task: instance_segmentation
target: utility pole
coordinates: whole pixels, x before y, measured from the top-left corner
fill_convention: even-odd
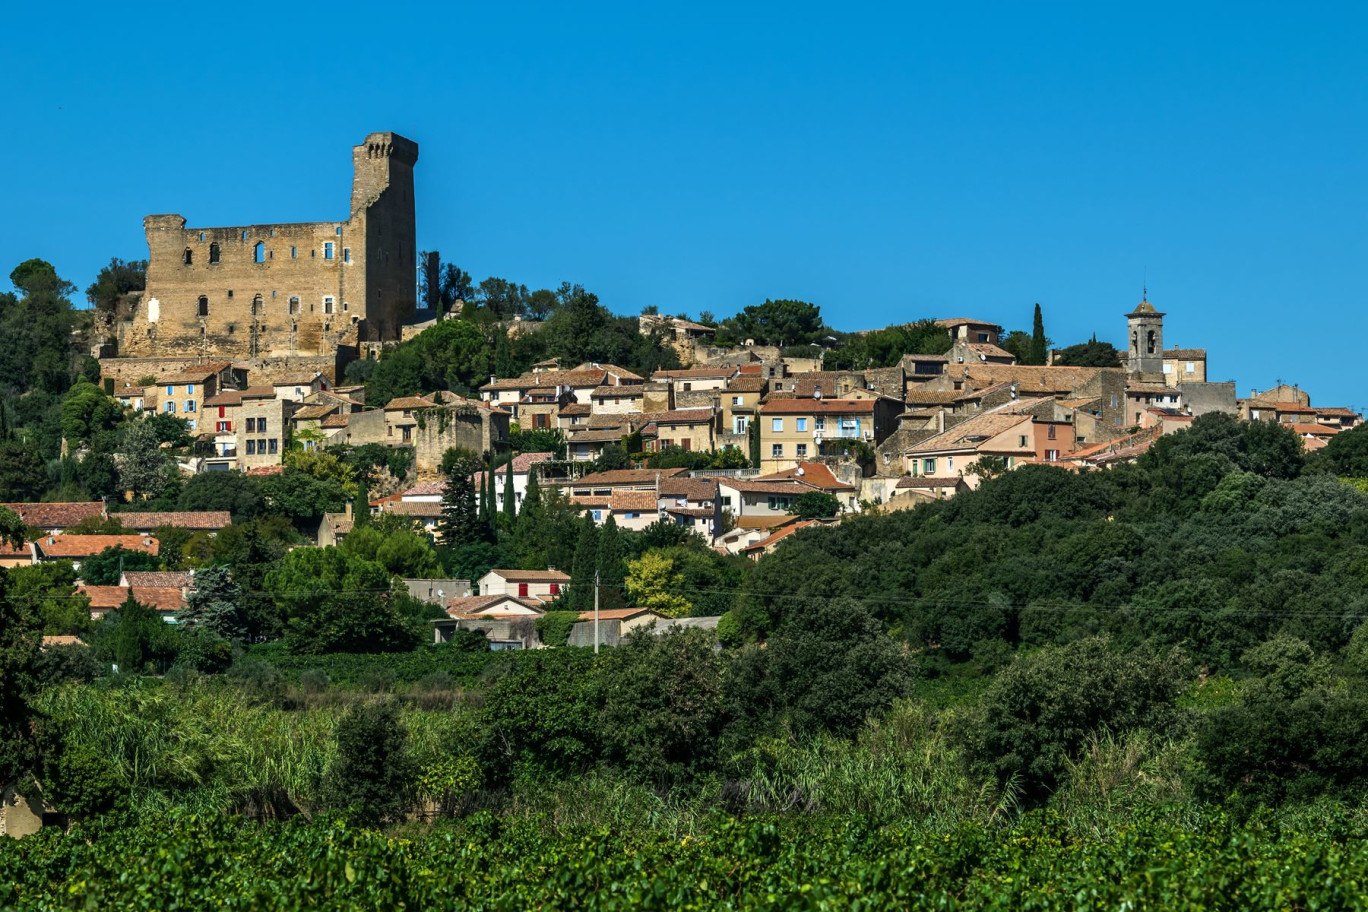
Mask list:
[[[594,592],[594,654],[597,655],[599,651],[599,610],[600,606],[599,591],[599,574],[597,569],[595,573]]]

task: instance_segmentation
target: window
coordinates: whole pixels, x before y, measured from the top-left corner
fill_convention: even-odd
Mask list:
[[[184,251],[183,258],[184,265],[193,265],[193,252],[191,248],[187,247]]]
[[[199,235],[199,241],[203,242],[206,238],[206,236],[204,232],[200,232]]]
[[[825,421],[824,417],[816,417],[814,420],[814,426],[815,432],[821,432],[825,430]]]
[[[300,300],[298,296],[291,296],[288,301],[288,312],[291,316],[297,314],[299,311]]]
[[[947,457],[947,471],[953,472],[954,468],[954,457]]]
[[[172,385],[167,385],[166,390],[166,395],[170,396],[174,395],[175,391],[175,387]]]
[[[683,391],[692,391],[692,386],[691,382],[683,382]]]
[[[738,434],[746,434],[749,426],[747,417],[743,416],[733,416],[733,433]]]
[[[1047,439],[1052,440],[1056,439],[1057,427],[1052,424],[1048,426]]]
[[[1154,330],[1149,330],[1146,335],[1147,345],[1147,353],[1151,355],[1155,353],[1156,343],[1156,334]]]
[[[529,596],[529,585],[526,583],[518,583],[518,597],[525,598]]]
[[[796,445],[796,456],[799,458],[805,458],[808,454],[808,445],[805,443],[800,443]]]
[[[560,592],[560,587],[559,583],[552,582],[549,588],[551,596],[557,596]]]
[[[639,517],[639,513],[635,512],[627,512],[623,515],[625,519],[635,519]]]
[[[977,334],[978,336],[978,342],[983,343],[989,342],[989,334],[981,332]]]
[[[412,426],[405,426],[402,430],[402,440],[405,442],[410,442],[412,438]]]
[[[796,418],[796,431],[801,432],[805,432],[807,429],[807,418],[803,417]]]
[[[209,314],[209,302],[207,296],[200,296],[198,299],[198,316],[203,317],[207,317]]]
[[[783,454],[783,444],[773,444],[771,454],[773,458],[782,458]]]
[[[1045,457],[1047,462],[1053,462],[1058,460],[1059,456],[1059,450],[1050,449],[1045,451]]]
[[[216,423],[216,432],[227,432],[231,430],[231,423],[227,421],[220,421]]]
[[[343,234],[343,230],[340,226],[335,228],[335,235],[339,237]]]
[[[241,240],[248,240],[249,233],[247,230],[243,230],[241,234]]]
[[[185,410],[188,413],[194,413],[196,410],[196,404],[194,400],[187,400]]]
[[[786,510],[791,506],[792,500],[792,496],[783,495],[778,496],[769,496],[767,500],[767,506],[772,511]]]
[[[1195,373],[1196,366],[1195,362],[1186,362],[1185,367],[1185,373]]]
[[[324,247],[324,258],[330,260],[334,258],[334,242],[325,242]]]
[[[1163,373],[1169,374],[1173,373],[1173,365],[1166,361],[1163,365]]]
[[[592,518],[596,523],[602,521],[602,515],[603,515],[601,510],[592,510]]]
[[[175,407],[175,403],[172,401],[166,401],[164,404],[164,412],[168,414],[174,414],[176,410]]]
[[[732,399],[732,406],[739,406],[743,404],[743,397],[739,396],[733,396]]]
[[[933,458],[927,458],[923,460],[922,470],[923,468],[923,474],[930,475],[934,474],[936,470],[936,460]]]
[[[290,250],[290,254],[291,258],[297,258],[297,246],[291,246]]]
[[[264,262],[265,256],[264,242],[257,242],[254,246],[254,262],[260,264]]]
[[[331,296],[325,296],[323,299],[323,312],[326,314],[332,314],[334,306],[334,298]]]
[[[246,455],[256,455],[256,451],[255,440],[249,438],[246,442]]]
[[[267,420],[264,416],[257,419],[257,430],[259,433],[263,433],[267,432]]]
[[[211,243],[209,250],[209,265],[218,264],[220,261],[220,246],[216,243]]]
[[[192,419],[187,421],[187,428],[190,432],[196,430],[197,425],[196,421]]]
[[[270,438],[268,441],[268,450],[269,454],[277,454],[278,438]]]
[[[783,432],[783,418],[774,418],[772,421],[772,432],[780,433]]]
[[[351,263],[350,251],[349,247],[343,247],[343,262],[349,264]]]
[[[254,296],[251,308],[251,314],[254,316],[260,315],[263,304],[263,300],[262,295],[258,294]]]

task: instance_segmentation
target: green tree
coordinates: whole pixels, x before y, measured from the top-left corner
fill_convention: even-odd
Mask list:
[[[341,512],[347,503],[348,495],[341,483],[332,479],[325,480],[295,468],[287,467],[282,473],[266,478],[260,486],[267,506],[299,523],[312,524],[321,518],[324,513]]]
[[[1048,358],[1048,348],[1049,342],[1045,334],[1042,312],[1038,301],[1034,307],[1032,332],[1028,364],[1037,365],[1045,365]]]
[[[516,519],[516,493],[514,483],[514,473],[513,468],[514,456],[510,451],[505,472],[502,509],[505,528],[511,530]]]
[[[292,550],[265,576],[264,583],[272,595],[285,622],[285,644],[291,652],[313,654],[336,652],[382,652],[405,651],[417,644],[419,634],[397,610],[390,596],[390,577],[379,563],[351,555],[337,547]]]
[[[805,302],[785,299],[767,300],[763,304],[749,306],[732,318],[724,321],[721,325],[741,340],[752,339],[759,345],[802,345],[820,340],[827,333],[818,306]]]
[[[265,506],[261,485],[256,478],[241,472],[204,472],[191,477],[182,488],[177,501],[176,509],[180,511],[229,511],[234,522],[247,522],[261,515]]]
[[[22,773],[32,769],[35,761],[34,745],[30,723],[32,712],[29,702],[36,691],[35,666],[38,661],[42,630],[39,618],[26,601],[11,596],[8,574],[0,573],[0,782],[15,782]]]
[[[10,583],[10,597],[21,601],[42,620],[44,635],[84,635],[92,628],[88,598],[76,595],[75,582],[77,575],[71,564],[64,562],[48,562],[11,568],[8,572]]]
[[[127,550],[117,544],[88,557],[81,561],[80,576],[88,585],[117,585],[122,572],[130,570],[136,571],[161,570],[161,562],[158,557],[143,551]]]
[[[599,533],[596,566],[601,595],[601,606],[604,610],[625,607],[624,592],[624,563],[618,526],[610,513]]]
[[[1121,353],[1109,343],[1099,342],[1095,334],[1088,342],[1066,347],[1058,352],[1054,362],[1055,366],[1089,367],[1102,367],[1113,368],[1121,365],[1122,361]]]
[[[1104,731],[1117,735],[1136,730],[1171,731],[1177,717],[1173,702],[1188,677],[1188,663],[1180,651],[1163,654],[1144,651],[1121,654],[1106,638],[1093,638],[1020,656],[992,680],[977,711],[965,728],[966,743],[974,768],[1004,784],[1015,780],[1029,799],[1042,799],[1061,784],[1070,761],[1077,758],[1090,738]]]
[[[72,387],[63,401],[61,409],[62,432],[72,447],[88,445],[100,441],[102,432],[114,431],[123,419],[123,410],[119,403],[93,384],[83,381]]]
[[[21,440],[8,440],[0,444],[0,502],[30,502],[39,500],[47,487],[47,469],[41,454],[35,446]]]
[[[690,601],[679,593],[683,583],[682,575],[676,572],[673,561],[668,557],[656,551],[648,551],[639,558],[628,562],[625,586],[632,602],[638,607],[649,609],[665,617],[680,617],[688,615],[692,609]]]
[[[168,473],[176,471],[161,448],[158,430],[149,420],[140,420],[129,423],[124,429],[117,463],[120,483],[123,488],[145,498],[157,497],[168,484]]]
[[[789,508],[788,513],[803,519],[819,519],[835,517],[841,509],[839,501],[835,496],[828,493],[817,491],[810,491],[796,497]]]
[[[330,805],[337,810],[350,810],[359,824],[373,826],[400,820],[411,802],[416,773],[408,748],[407,733],[399,716],[397,703],[387,700],[382,702],[366,702],[354,704],[337,724],[337,758],[329,771],[325,791]]]
[[[570,609],[584,611],[592,608],[595,584],[595,577],[598,564],[598,532],[591,514],[586,511],[579,525],[572,566],[569,596]]]
[[[231,571],[224,567],[211,567],[200,570],[195,576],[195,584],[186,597],[187,605],[179,614],[179,621],[189,629],[204,628],[226,639],[238,639],[244,635],[245,629],[242,614],[242,590],[233,580]]]
[[[94,282],[84,292],[93,308],[113,315],[119,302],[131,292],[145,290],[146,284],[147,260],[124,261],[116,257],[111,259],[109,264],[100,270]]]
[[[462,471],[449,476],[442,498],[442,516],[436,528],[439,538],[445,547],[457,548],[486,540],[486,527],[481,523],[479,518],[474,487],[471,477]]]

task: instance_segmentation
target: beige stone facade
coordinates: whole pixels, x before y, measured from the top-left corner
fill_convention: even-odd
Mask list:
[[[402,325],[413,317],[416,308],[413,174],[418,145],[394,133],[374,133],[353,149],[354,176],[349,217],[342,221],[191,229],[181,215],[152,215],[143,220],[149,248],[147,287],[138,305],[115,320],[118,351],[121,355],[267,358],[297,355],[334,356],[339,348],[400,339]]]

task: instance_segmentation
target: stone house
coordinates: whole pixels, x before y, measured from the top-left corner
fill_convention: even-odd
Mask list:
[[[521,599],[533,599],[539,601],[549,601],[557,597],[570,581],[570,577],[565,573],[551,569],[543,571],[530,571],[511,569],[492,569],[479,579],[479,592],[481,596],[505,595]]]
[[[1041,418],[1013,404],[971,418],[908,449],[905,454],[906,473],[917,478],[955,481],[962,479],[965,487],[974,488],[981,482],[979,477],[968,470],[985,456],[1001,457],[1009,470],[1026,463],[1054,463],[1077,447],[1071,422]]]
[[[192,433],[200,429],[204,422],[202,415],[204,403],[215,395],[217,387],[217,374],[212,370],[200,368],[160,378],[155,386],[146,388],[143,398],[144,408],[158,413],[171,415],[186,420],[188,428]]]
[[[658,520],[662,514],[657,493],[652,491],[619,491],[606,496],[596,495],[572,495],[569,502],[574,506],[589,513],[596,524],[603,525],[611,515],[619,528],[634,531],[642,531]]]
[[[234,432],[237,467],[244,470],[282,464],[284,452],[287,446],[287,430],[290,420],[298,406],[295,401],[276,398],[274,389],[254,388],[243,393],[237,412],[237,423]]]
[[[710,452],[716,449],[715,426],[718,414],[710,407],[681,409],[644,415],[648,422],[642,429],[643,448],[649,452],[658,452],[674,447],[687,451]]]
[[[873,448],[895,431],[904,407],[902,401],[884,397],[853,399],[826,399],[776,398],[772,395],[759,406],[761,457],[761,470],[771,472],[795,467],[798,463],[826,453],[838,453],[846,441],[860,441]]]

